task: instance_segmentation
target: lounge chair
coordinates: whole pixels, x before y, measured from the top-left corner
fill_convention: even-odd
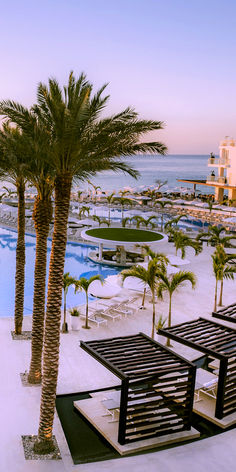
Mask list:
[[[99,313],[93,312],[95,313],[90,313],[88,316],[88,320],[91,322],[95,323],[98,327],[102,324],[107,324],[107,320],[106,320],[100,316],[99,317],[100,313]],[[81,314],[80,317],[82,318],[86,318],[86,316],[85,314]]]
[[[216,399],[218,382],[218,377],[215,375],[206,371],[205,370],[201,368],[197,370],[195,389],[194,395],[195,393],[195,402],[202,401],[201,394],[203,394],[207,395],[214,399]],[[204,375],[201,374],[203,373]]]
[[[105,309],[98,309],[96,310],[98,311],[94,312],[103,317],[105,317],[109,318],[113,320],[113,323],[117,318],[117,320],[121,318],[121,315],[118,313],[113,311],[114,309],[114,307],[109,307]]]

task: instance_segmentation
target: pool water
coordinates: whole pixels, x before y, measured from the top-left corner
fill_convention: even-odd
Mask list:
[[[17,235],[17,231],[0,228],[0,317],[14,315],[14,300],[15,278],[15,262]],[[120,269],[94,263],[88,259],[88,254],[93,247],[88,245],[84,245],[76,243],[67,243],[65,266],[64,272],[69,272],[71,276],[78,278],[83,275],[88,278],[96,274],[100,274],[104,279],[109,275],[113,275],[118,273]],[[34,268],[36,241],[35,236],[27,234],[25,239],[26,245],[25,285],[24,314],[32,314],[33,298]],[[68,308],[85,303],[85,294],[81,292],[74,293],[74,287],[69,287],[67,298],[67,306]],[[51,246],[51,240],[48,240],[48,249],[47,274],[49,269],[49,262]]]

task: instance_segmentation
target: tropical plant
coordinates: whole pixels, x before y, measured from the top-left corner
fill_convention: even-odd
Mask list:
[[[112,193],[111,194],[106,196],[106,197],[108,204],[108,217],[109,223],[111,219],[110,216],[111,204],[113,203],[114,199],[115,192],[114,194],[114,192]]]
[[[217,226],[210,225],[208,228],[208,232],[201,232],[197,235],[196,240],[200,240],[207,237],[208,238],[208,242],[213,246],[221,245],[226,248],[232,248],[236,247],[236,246],[231,243],[231,240],[235,240],[236,238],[235,234],[228,235],[224,234],[226,233],[226,228],[222,226],[220,228]]]
[[[133,202],[134,201],[128,198],[122,197],[115,197],[113,201],[118,201],[120,204],[122,208],[121,220],[122,219],[124,218],[124,207],[130,205],[128,206],[132,206]]]
[[[130,220],[135,222],[136,224],[136,228],[140,228],[141,223],[142,225],[143,217],[140,215],[136,215],[134,216],[130,219]]]
[[[135,277],[141,280],[145,284],[145,288],[149,287],[152,294],[152,326],[151,337],[154,338],[155,326],[155,294],[157,289],[159,273],[163,272],[165,271],[165,267],[163,263],[156,259],[151,259],[148,263],[147,269],[140,265],[134,266],[128,269],[122,270],[121,274],[123,282],[127,277]]]
[[[216,311],[217,307],[218,286],[218,282],[220,282],[220,287],[219,306],[222,306],[223,292],[223,283],[224,279],[228,279],[233,280],[236,272],[236,265],[231,263],[235,258],[235,254],[226,255],[223,245],[217,245],[214,253],[211,257],[213,262],[213,270],[215,277],[216,282],[215,284],[214,311]]]
[[[63,333],[67,333],[68,331],[68,325],[66,321],[66,298],[68,291],[69,287],[74,284],[75,286],[77,282],[77,279],[73,277],[70,276],[69,272],[68,272],[64,274],[63,279],[63,283],[64,301],[64,309],[63,318],[62,331]]]
[[[98,217],[100,216],[94,215],[93,214],[92,219],[97,222],[98,222],[99,228],[102,222],[102,218]]]
[[[172,204],[173,206],[173,202],[171,201],[165,200],[167,201],[157,200],[155,201],[155,205],[160,205],[161,211],[161,231],[163,231],[164,217],[164,210],[167,205],[171,206]]]
[[[101,225],[104,224],[102,225],[107,225],[107,227],[110,227],[111,222],[107,219],[105,218],[104,217],[101,221]]]
[[[210,215],[213,209],[215,204],[211,198],[210,197],[207,201],[209,211]]]
[[[167,221],[167,222],[164,226],[164,228],[167,233],[171,231],[174,227],[176,229],[178,228],[178,224],[181,219],[182,218],[187,216],[186,214],[182,214],[175,217],[173,218]]]
[[[183,231],[178,231],[172,230],[171,234],[176,251],[176,256],[178,252],[179,249],[181,251],[181,255],[182,259],[185,257],[186,253],[186,249],[187,247],[191,247],[195,251],[195,255],[198,255],[202,250],[202,246],[201,242],[195,240],[190,237],[182,232]]]
[[[156,330],[157,334],[159,330],[159,329],[163,329],[165,326],[167,319],[168,318],[164,318],[164,317],[161,313],[161,316],[160,314],[157,322],[155,326]]]
[[[14,316],[15,334],[20,335],[22,332],[23,317],[24,301],[25,267],[25,187],[27,178],[26,175],[26,168],[31,158],[28,153],[27,140],[25,135],[16,127],[10,127],[8,123],[3,123],[0,132],[0,163],[1,173],[5,180],[7,180],[16,187],[18,202],[18,220],[17,225],[18,231],[17,236],[16,259],[15,286],[15,305]]]
[[[77,191],[77,197],[80,202],[81,197],[83,193],[83,191],[79,191],[81,190]]]
[[[77,308],[73,307],[75,308],[70,309],[69,312],[71,316],[75,317],[79,317],[81,313],[80,312]]]
[[[157,294],[158,298],[163,299],[163,292],[168,292],[169,296],[169,300],[168,323],[168,328],[171,327],[172,304],[172,298],[173,294],[181,285],[187,281],[191,282],[192,288],[195,288],[196,282],[196,278],[194,273],[189,271],[180,271],[174,274],[167,276],[166,272],[159,273],[159,278],[160,282],[157,288]],[[168,337],[166,345],[170,347],[170,340]]]
[[[49,79],[49,86],[39,84],[37,95],[38,103],[33,107],[33,111],[48,132],[49,139],[51,146],[48,161],[55,175],[55,205],[54,228],[50,261],[46,315],[44,337],[43,378],[38,439],[33,449],[37,453],[45,454],[54,449],[52,438],[52,430],[55,407],[55,399],[58,375],[61,307],[64,266],[71,187],[73,179],[84,180],[97,172],[107,170],[129,172],[134,178],[139,174],[119,159],[141,152],[145,154],[156,153],[162,154],[166,153],[166,147],[160,142],[140,142],[140,137],[150,131],[161,129],[163,124],[157,121],[140,120],[136,112],[129,108],[118,114],[107,118],[99,118],[106,105],[108,97],[102,97],[105,86],[92,96],[92,86],[83,74],[76,80],[71,72],[67,85],[62,90],[55,79]],[[20,105],[10,101],[5,101],[0,104],[1,114],[8,115],[12,122],[17,122]]]
[[[161,188],[167,184],[168,182],[168,180],[163,181],[159,179],[157,179],[155,180],[156,186],[157,184],[156,191],[157,191],[159,192]]]
[[[3,186],[3,189],[8,193],[5,193],[5,195],[7,198],[11,198],[14,194],[14,197],[17,193],[17,192],[5,186]]]
[[[87,213],[87,217],[89,216],[90,212],[90,207],[86,206],[82,206],[79,210],[79,218],[82,219],[80,218],[85,216],[85,213]]]
[[[130,217],[126,217],[122,219],[122,227],[124,227],[125,228],[127,224],[130,224],[131,220],[131,218]]]
[[[92,282],[96,280],[98,280],[102,281],[102,279],[101,275],[97,274],[98,275],[93,276],[88,279],[84,277],[82,277],[78,280],[75,283],[75,294],[78,290],[82,291],[81,290],[85,292],[86,298],[86,308],[85,325],[81,327],[88,329],[90,328],[88,324],[88,293],[89,287]]]

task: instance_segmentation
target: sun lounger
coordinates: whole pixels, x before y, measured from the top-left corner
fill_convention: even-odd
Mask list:
[[[195,402],[202,401],[201,394],[203,394],[207,395],[214,399],[216,399],[217,390],[218,382],[218,377],[202,369],[198,369],[197,374],[194,395],[195,393]],[[205,377],[205,381],[207,377],[210,379],[208,380],[204,382],[204,378],[199,377],[198,372],[199,371],[204,371]]]
[[[91,322],[95,323],[98,327],[102,324],[107,324],[107,320],[106,320],[100,316],[100,313],[99,313],[93,312],[95,313],[90,313],[88,316],[88,320]],[[85,314],[81,314],[80,316],[81,318],[85,318],[86,316]]]

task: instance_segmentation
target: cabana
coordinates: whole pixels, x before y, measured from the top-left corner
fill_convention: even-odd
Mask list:
[[[199,437],[198,432],[191,427],[191,418],[194,394],[196,366],[142,333],[134,335],[85,342],[81,341],[81,347],[121,380],[121,386],[118,392],[114,390],[116,405],[113,398],[114,407],[119,412],[118,425],[118,444],[123,445],[128,445],[128,453],[131,449],[130,443],[139,442],[139,449],[143,448],[140,442],[147,440],[146,447],[150,446],[150,438],[158,439],[162,436],[171,435],[169,441],[189,439],[189,437]],[[95,421],[87,416],[91,413],[93,400],[84,400],[73,403],[83,415],[82,402],[90,403],[90,408],[86,405],[85,417],[96,427]],[[95,412],[95,420],[97,421],[99,405],[94,410]],[[100,427],[100,431],[109,440],[108,434],[104,434]],[[109,401],[109,397],[107,393],[107,408]],[[117,404],[117,392],[120,398]]]
[[[173,340],[200,351],[219,360],[219,370],[218,385],[215,403],[215,418],[220,420],[236,412],[236,384],[235,380],[236,376],[236,330],[209,320],[200,317],[199,319],[179,324],[166,329],[160,329],[159,333]],[[235,423],[236,418],[233,419]]]
[[[234,323],[236,323],[236,303],[234,303],[217,311],[212,313],[212,316],[216,318],[220,319]]]

